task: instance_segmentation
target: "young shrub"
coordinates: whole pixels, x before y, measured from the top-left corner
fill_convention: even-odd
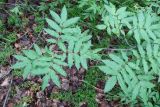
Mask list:
[[[92,46],[91,41],[91,35],[89,35],[87,31],[86,31],[82,33],[80,27],[76,26],[77,21],[78,23],[79,17],[76,17],[68,19],[68,16],[66,7],[64,6],[60,15],[60,16],[56,13],[52,11],[50,11],[51,17],[52,15],[53,20],[51,19],[46,18],[46,20],[50,28],[45,28],[44,30],[52,37],[46,41],[52,46],[58,46],[58,50],[54,50],[53,47],[45,47],[45,51],[42,52],[42,50],[38,45],[34,44],[34,50],[23,50],[23,55],[17,55],[13,56],[19,61],[11,67],[14,69],[23,69],[23,75],[24,79],[28,77],[28,75],[35,76],[43,75],[43,78],[42,88],[43,90],[48,86],[48,82],[51,80],[50,79],[59,87],[61,86],[58,74],[65,76],[67,75],[64,69],[62,68],[66,66],[70,68],[74,66],[78,69],[82,67],[86,69],[88,68],[87,61],[88,63],[88,59],[100,59],[100,56],[97,54],[101,49],[92,50],[91,47]]]
[[[18,60],[20,61],[16,63],[16,64],[12,66],[12,68],[17,69],[22,68],[24,72],[23,73],[23,78],[26,79],[30,73],[31,76],[42,75],[43,75],[43,80],[42,89],[46,89],[45,88],[48,84],[49,80],[52,79],[52,80],[56,85],[60,87],[60,81],[56,73],[56,72],[62,75],[62,76],[66,76],[66,73],[62,67],[63,66],[67,66],[67,64],[61,59],[56,56],[57,55],[52,54],[52,52],[46,48],[46,51],[42,53],[42,52],[39,47],[35,44],[34,45],[35,52],[34,50],[23,50],[23,55],[14,55],[14,57]]]
[[[103,20],[104,24],[97,25],[97,28],[101,30],[102,30],[106,29],[108,34],[111,35],[122,36],[120,35],[132,37],[133,36],[139,45],[142,42],[140,41],[144,41],[144,40],[149,42],[153,41],[157,39],[159,39],[160,32],[159,31],[160,23],[160,19],[157,15],[152,13],[148,11],[139,10],[136,12],[135,13],[126,11],[126,7],[122,7],[116,10],[116,7],[112,4],[110,2],[110,5],[105,5],[105,7],[107,11],[108,12],[103,15],[102,16],[102,22]]]
[[[124,26],[126,26],[130,28],[131,28],[131,25],[129,24],[129,20],[128,20],[132,14],[131,12],[126,11],[127,8],[126,7],[122,7],[118,9],[116,9],[116,7],[111,3],[107,4],[109,5],[105,5],[106,12],[102,14],[102,22],[103,20],[104,24],[97,25],[97,28],[101,30],[102,30],[106,29],[108,34],[110,35],[110,36],[114,34],[115,35],[119,37],[121,34],[125,35],[124,28]]]
[[[152,98],[156,99],[157,95],[150,93],[155,93],[157,92],[156,85],[157,85],[159,81],[160,67],[160,61],[159,54],[160,52],[159,47],[160,23],[160,19],[158,15],[148,10],[146,11],[141,10],[137,10],[135,13],[126,11],[126,7],[122,7],[118,9],[112,4],[110,3],[109,5],[105,5],[107,12],[105,15],[102,15],[102,19],[105,23],[97,26],[98,29],[102,30],[106,29],[108,34],[111,35],[115,35],[119,37],[121,36],[125,37],[130,36],[130,38],[134,38],[136,42],[134,43],[138,45],[133,50],[129,51],[122,51],[115,54],[111,53],[110,55],[109,53],[109,59],[106,59],[102,61],[105,65],[99,66],[99,69],[107,75],[108,75],[108,79],[106,82],[104,90],[107,93],[111,91],[117,83],[119,85],[122,91],[123,92],[119,94],[123,102],[124,98],[127,102],[127,104],[132,102],[133,106],[139,100],[143,102],[143,106],[147,106],[152,107],[157,103],[156,100],[155,101],[153,105],[152,102]]]

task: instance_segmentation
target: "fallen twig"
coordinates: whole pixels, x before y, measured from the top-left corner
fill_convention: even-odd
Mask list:
[[[6,103],[7,105],[9,95],[11,88],[13,80],[13,76],[11,74],[11,79],[8,91],[7,92],[3,105],[3,107],[6,107]]]
[[[0,81],[10,74],[11,70],[9,72],[1,77],[0,76]]]
[[[102,93],[104,93],[104,90],[101,89],[96,87],[93,85],[89,83],[88,82],[83,80],[78,80],[85,83],[86,83],[86,84],[91,86],[92,87],[96,90]]]

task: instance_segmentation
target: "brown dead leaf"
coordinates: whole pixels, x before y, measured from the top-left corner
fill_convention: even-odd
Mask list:
[[[69,80],[63,78],[62,80],[62,84],[61,85],[62,89],[67,90],[69,89]]]
[[[1,93],[0,96],[0,101],[1,103],[4,98],[6,94],[7,93]]]
[[[44,92],[42,91],[40,91],[36,93],[36,97],[39,99],[43,97],[44,96]]]
[[[85,69],[83,68],[79,68],[81,69],[77,72],[80,74],[84,74],[85,73]]]
[[[105,101],[104,101],[98,106],[101,107],[112,107]]]
[[[10,66],[3,66],[1,67],[0,68],[0,74],[2,75],[9,74],[11,70]]]
[[[14,44],[15,48],[20,48],[21,46],[17,43]]]
[[[14,103],[10,103],[6,106],[9,107],[14,107]]]
[[[3,81],[1,85],[2,87],[10,85],[9,84],[9,78],[5,78],[5,80]]]
[[[17,34],[17,37],[20,38],[21,38],[21,34]]]
[[[81,102],[80,105],[80,107],[89,107],[86,105],[89,105],[85,102]]]

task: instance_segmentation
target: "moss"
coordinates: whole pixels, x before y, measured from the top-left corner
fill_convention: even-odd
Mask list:
[[[19,85],[19,88],[22,89],[30,89],[34,92],[38,91],[39,89],[40,91],[40,85],[37,83],[35,83],[31,81],[28,81],[24,82],[24,83]]]
[[[36,33],[40,33],[44,27],[45,25],[45,20],[41,17],[39,13],[35,13],[34,16],[35,14],[35,21],[37,25],[37,26],[34,27],[34,32]]]
[[[22,98],[18,104],[24,104],[25,103],[30,104],[32,102],[33,98],[30,96],[26,96],[22,97]]]
[[[16,32],[11,32],[13,33],[9,33],[5,35],[1,35],[0,38],[0,43],[1,41],[0,48],[0,52],[1,50],[0,55],[0,64],[2,64],[2,65],[7,63],[7,60],[9,56],[15,53],[15,51],[12,46],[11,43],[15,42],[17,39]]]
[[[12,43],[16,41],[17,39],[17,35],[16,37],[17,33],[16,32],[12,32],[12,33],[7,34],[9,35],[4,36],[4,38],[8,43]]]
[[[0,55],[0,64],[2,64],[2,65],[7,63],[7,58],[14,53],[14,49],[12,48],[13,47],[9,45],[3,46],[0,45],[0,52],[1,50]]]
[[[14,77],[18,76],[16,77],[22,77],[23,72],[20,70],[13,70],[13,72],[12,72]]]
[[[36,83],[35,83],[31,86],[31,90],[34,92],[38,91],[39,89],[40,91],[40,85]]]
[[[24,82],[24,83],[19,85],[20,89],[28,89],[34,84],[30,81],[28,81]]]
[[[91,68],[88,72],[87,70],[87,73],[85,77],[85,81],[89,82],[88,83],[88,84],[83,83],[84,84],[80,87],[79,88],[76,92],[76,93],[73,94],[71,91],[65,92],[67,91],[62,91],[58,93],[52,93],[50,97],[51,99],[55,99],[64,101],[69,102],[75,107],[78,107],[81,102],[87,102],[88,106],[89,107],[96,107],[98,106],[95,100],[96,94],[95,89],[91,86],[92,85],[94,86],[96,85],[97,81],[104,79],[104,77],[102,73],[98,71],[99,70],[95,68]],[[91,84],[90,86],[89,83],[90,84]]]

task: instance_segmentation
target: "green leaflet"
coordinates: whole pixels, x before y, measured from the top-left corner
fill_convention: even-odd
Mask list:
[[[29,62],[25,68],[24,67],[23,77],[25,80],[31,71],[32,67],[32,66]]]
[[[145,52],[142,46],[140,45],[138,45],[138,49],[141,57],[144,58],[145,58]]]
[[[105,66],[107,66],[111,68],[116,71],[119,69],[119,65],[113,61],[107,60],[102,61],[107,65]]]
[[[53,62],[56,64],[60,65],[67,66],[67,63],[64,62],[58,59],[53,59]]]
[[[50,61],[52,60],[52,57],[42,56],[39,58],[38,57],[38,61],[47,61],[45,62]]]
[[[75,17],[70,19],[69,19],[63,23],[63,27],[65,28],[73,25],[78,22],[79,18],[80,17]]]
[[[99,66],[99,69],[103,72],[108,75],[117,75],[118,73],[118,72],[113,70],[110,68],[106,66]]]
[[[30,60],[28,58],[21,55],[14,55],[14,57],[18,60],[23,61]]]
[[[117,77],[115,76],[113,76],[109,78],[106,82],[104,90],[105,92],[109,92],[115,85],[117,81]]]
[[[82,43],[79,39],[79,41],[76,42],[78,43],[75,43],[74,53],[78,53],[80,51],[82,44]]]
[[[114,61],[119,64],[123,64],[125,62],[117,56],[112,54],[110,54],[109,57]]]
[[[85,68],[87,70],[88,69],[87,60],[85,57],[80,57],[80,62],[83,68]]]
[[[33,61],[33,65],[32,63],[33,67],[37,67],[37,66],[41,67],[45,67],[50,65],[50,62],[47,62],[43,60],[42,61],[38,60],[34,60],[36,61]]]
[[[76,68],[79,70],[80,68],[80,56],[76,54],[74,54],[74,59]]]
[[[138,83],[133,90],[132,95],[132,100],[135,100],[138,95],[140,88],[140,83]]]
[[[34,69],[31,71],[32,75],[41,75],[45,74],[49,72],[49,69],[47,68],[36,68],[38,69]]]
[[[160,29],[160,24],[157,24],[150,26],[151,29],[154,30]]]
[[[77,38],[70,34],[66,34],[61,37],[64,41],[68,41],[69,44],[70,40],[75,41],[76,41]],[[64,28],[64,30],[65,30],[65,29]],[[64,32],[63,31],[63,33],[64,33]]]
[[[134,72],[130,67],[126,65],[125,68],[125,69],[130,76],[131,77],[134,79],[136,79],[136,76]]]
[[[12,65],[12,69],[17,69],[25,67],[27,64],[26,62],[17,62],[16,64]]]
[[[142,87],[147,88],[152,88],[156,86],[152,83],[147,81],[141,81],[140,83]]]
[[[149,42],[150,41],[149,37],[147,33],[144,29],[140,29],[140,34],[144,40],[148,41]]]
[[[140,68],[135,64],[133,62],[129,62],[128,65],[131,69],[139,70]]]
[[[73,64],[73,54],[71,53],[69,54],[68,55],[68,66],[71,68]]]
[[[56,22],[60,24],[61,23],[61,19],[58,14],[51,10],[50,9],[50,13],[52,17]]]
[[[138,30],[134,30],[134,35],[135,39],[139,45],[141,41],[140,39],[141,39],[140,36],[139,31]]]
[[[137,76],[139,80],[144,80],[149,81],[155,79],[155,77],[151,75],[139,75]]]
[[[159,48],[158,44],[155,44],[153,47],[153,53],[154,57],[157,57],[158,52]]]
[[[124,81],[128,84],[132,83],[131,82],[131,79],[128,73],[124,70],[122,71],[121,72],[122,76],[124,79]]]
[[[41,49],[39,48],[37,44],[34,44],[34,48],[36,52],[38,55],[42,55]]]
[[[146,46],[147,54],[148,58],[151,58],[152,56],[152,48],[150,43],[149,42]]]
[[[119,74],[118,73],[117,78],[118,82],[120,86],[123,91],[123,92],[127,94],[127,88],[124,81],[123,80],[122,76]]]
[[[105,6],[106,10],[110,13],[114,15],[116,11],[116,9],[114,5],[110,3],[110,6],[106,5]]]
[[[138,21],[140,22],[138,22],[141,29],[144,25],[145,23],[145,17],[143,12],[141,11],[140,11],[137,16],[138,17]]]
[[[64,71],[62,67],[58,65],[52,64],[53,69],[60,74],[64,76],[67,76],[66,72]]]
[[[76,32],[77,29],[73,28],[72,28],[64,28],[62,31],[62,33],[67,34],[77,33]],[[72,32],[73,33],[71,33],[71,32]]]
[[[126,11],[127,7],[122,7],[118,9],[116,13],[117,15],[121,14]]]
[[[47,28],[43,29],[50,35],[56,38],[60,37],[59,36],[59,34],[53,30],[49,29],[45,29]]]
[[[42,79],[43,80],[42,85],[42,90],[44,90],[48,85],[48,84],[50,77],[47,73]]]
[[[128,57],[126,53],[122,51],[121,50],[122,58],[125,59],[123,60],[128,62]]]
[[[60,82],[59,77],[55,74],[56,73],[52,70],[51,69],[49,73],[50,77],[55,84],[59,87],[60,87]]]
[[[106,29],[106,25],[100,24],[102,25],[98,25],[96,26],[99,30],[103,30]]]
[[[25,55],[26,56],[31,59],[35,59],[39,56],[38,55],[35,51],[31,50],[23,50],[23,52]]]
[[[151,39],[156,40],[157,37],[156,36],[151,30],[147,29],[147,33],[149,34],[150,38],[153,38]]]
[[[62,23],[66,21],[67,19],[67,10],[65,6],[62,8],[61,15],[61,17]]]
[[[87,35],[86,37],[85,33],[82,37],[81,35],[80,41],[84,43],[85,41],[87,46],[88,45],[92,37],[91,35]],[[87,43],[88,43],[88,44],[87,45]]]
[[[61,50],[65,52],[66,52],[66,48],[65,44],[61,41],[58,41],[58,45]]]
[[[59,25],[52,20],[47,18],[46,19],[46,20],[50,27],[56,31],[57,32],[61,32],[62,30]],[[48,30],[50,33],[50,34],[52,33],[54,33]],[[54,34],[52,34],[52,35],[53,35]]]

